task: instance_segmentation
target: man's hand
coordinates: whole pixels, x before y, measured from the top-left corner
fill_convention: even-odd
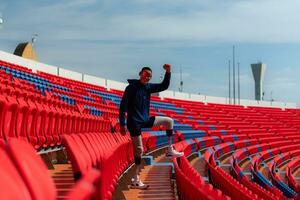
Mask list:
[[[120,131],[121,135],[125,136],[127,132],[127,130],[126,126],[120,126]]]
[[[169,64],[164,64],[163,67],[166,71],[166,72],[170,73],[171,71],[171,65]]]

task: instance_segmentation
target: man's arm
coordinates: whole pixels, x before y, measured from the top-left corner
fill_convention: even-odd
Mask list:
[[[119,113],[119,119],[120,125],[121,127],[126,125],[126,121],[125,117],[128,107],[128,100],[130,99],[128,99],[130,95],[130,86],[127,86],[125,90],[120,104]]]
[[[164,64],[163,68],[164,68],[166,72],[165,73],[163,81],[159,84],[150,84],[150,91],[151,93],[155,93],[160,92],[165,90],[169,87],[171,75],[171,65],[169,64]]]

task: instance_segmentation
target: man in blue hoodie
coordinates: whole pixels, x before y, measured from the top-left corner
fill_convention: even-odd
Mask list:
[[[166,70],[164,78],[162,82],[158,84],[148,83],[152,77],[152,72],[151,68],[147,67],[143,67],[139,73],[140,79],[128,80],[129,84],[126,88],[121,101],[119,113],[120,129],[121,134],[125,135],[128,129],[132,140],[133,145],[134,157],[136,168],[136,172],[131,185],[132,188],[147,189],[148,185],[143,184],[139,177],[140,166],[141,162],[141,157],[143,153],[143,147],[141,133],[141,128],[150,128],[153,126],[165,125],[166,129],[166,133],[168,137],[169,145],[166,156],[181,156],[184,154],[182,152],[178,152],[174,149],[172,145],[172,141],[171,137],[173,133],[173,119],[168,117],[158,116],[153,116],[149,117],[150,103],[150,99],[151,93],[155,93],[160,92],[165,90],[169,87],[171,74],[171,64],[166,64],[162,67]],[[127,111],[127,124],[125,118],[125,114]]]

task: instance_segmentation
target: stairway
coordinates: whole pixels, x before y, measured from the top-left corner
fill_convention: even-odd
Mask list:
[[[145,166],[141,171],[140,176],[142,182],[149,185],[149,188],[146,190],[132,189],[124,190],[123,192],[125,199],[130,200],[175,200],[174,189],[174,185],[171,178],[172,174],[172,166],[171,159],[165,157],[165,155],[161,155],[155,158],[153,164]]]
[[[72,168],[70,164],[55,164],[53,170],[49,170],[50,173],[53,179],[57,189],[58,195],[58,199],[63,199],[67,196],[66,195],[71,189],[74,185],[75,184],[72,171]]]

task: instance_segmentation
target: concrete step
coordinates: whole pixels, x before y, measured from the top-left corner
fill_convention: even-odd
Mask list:
[[[132,189],[124,190],[123,193],[125,197],[125,199],[135,199],[146,200],[144,199],[151,200],[170,200],[175,199],[174,192],[174,190],[171,179],[171,174],[172,170],[171,166],[158,166],[148,165],[150,166],[145,166],[140,173],[140,177],[144,184],[148,184],[149,188],[146,190]]]
[[[70,189],[74,186],[75,182],[73,176],[73,174],[72,169],[70,164],[56,164],[58,165],[54,165],[54,169],[53,170],[49,170],[53,180],[56,186],[57,193],[58,195],[58,199],[62,199],[65,198],[66,194],[72,190]]]

